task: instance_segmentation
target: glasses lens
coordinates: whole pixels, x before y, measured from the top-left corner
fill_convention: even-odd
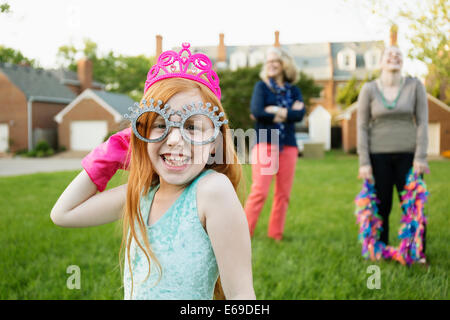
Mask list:
[[[215,130],[214,124],[212,120],[208,116],[202,115],[196,114],[198,115],[193,115],[188,118],[184,123],[183,128],[184,134],[192,141],[198,143],[203,143],[208,141],[214,136]]]
[[[142,137],[147,139],[154,140],[162,137],[166,130],[166,123],[163,117],[158,114],[154,112],[145,112],[137,119],[136,123],[136,127],[138,132]],[[154,121],[151,120],[154,119]]]

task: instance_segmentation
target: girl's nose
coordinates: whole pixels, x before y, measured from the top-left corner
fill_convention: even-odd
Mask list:
[[[183,138],[181,134],[180,128],[175,127],[171,127],[167,137],[167,145],[169,146],[173,146],[184,143],[183,142]]]

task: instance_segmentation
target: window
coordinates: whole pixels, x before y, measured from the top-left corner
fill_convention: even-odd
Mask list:
[[[351,49],[347,48],[342,50],[337,54],[337,60],[338,68],[342,70],[345,70],[350,71],[355,70],[356,66],[356,56],[355,52]]]
[[[370,70],[377,69],[380,67],[381,52],[382,51],[376,48],[375,49],[371,49],[366,52],[365,51],[364,58],[366,68]]]

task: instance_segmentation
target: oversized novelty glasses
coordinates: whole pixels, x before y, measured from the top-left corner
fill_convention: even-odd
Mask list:
[[[154,99],[150,99],[150,105],[145,99],[141,101],[142,108],[135,102],[135,108],[131,107],[128,109],[132,112],[123,116],[131,122],[134,134],[140,139],[149,143],[161,141],[166,138],[172,127],[179,128],[182,136],[185,140],[195,145],[202,145],[210,143],[216,139],[220,131],[220,127],[224,124],[228,123],[228,120],[221,121],[220,118],[225,116],[222,111],[217,115],[214,113],[220,109],[216,105],[210,110],[212,105],[209,103],[204,104],[202,102],[189,104],[182,107],[184,112],[180,111],[169,110],[170,106],[166,103],[162,109],[161,107],[163,103],[160,99],[155,107],[154,103]],[[175,114],[181,117],[181,121],[171,121],[170,117]]]

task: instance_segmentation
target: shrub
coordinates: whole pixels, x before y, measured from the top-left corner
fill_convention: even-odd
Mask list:
[[[51,148],[47,141],[42,140],[37,143],[35,149],[37,151],[43,151],[41,152],[46,153]]]

